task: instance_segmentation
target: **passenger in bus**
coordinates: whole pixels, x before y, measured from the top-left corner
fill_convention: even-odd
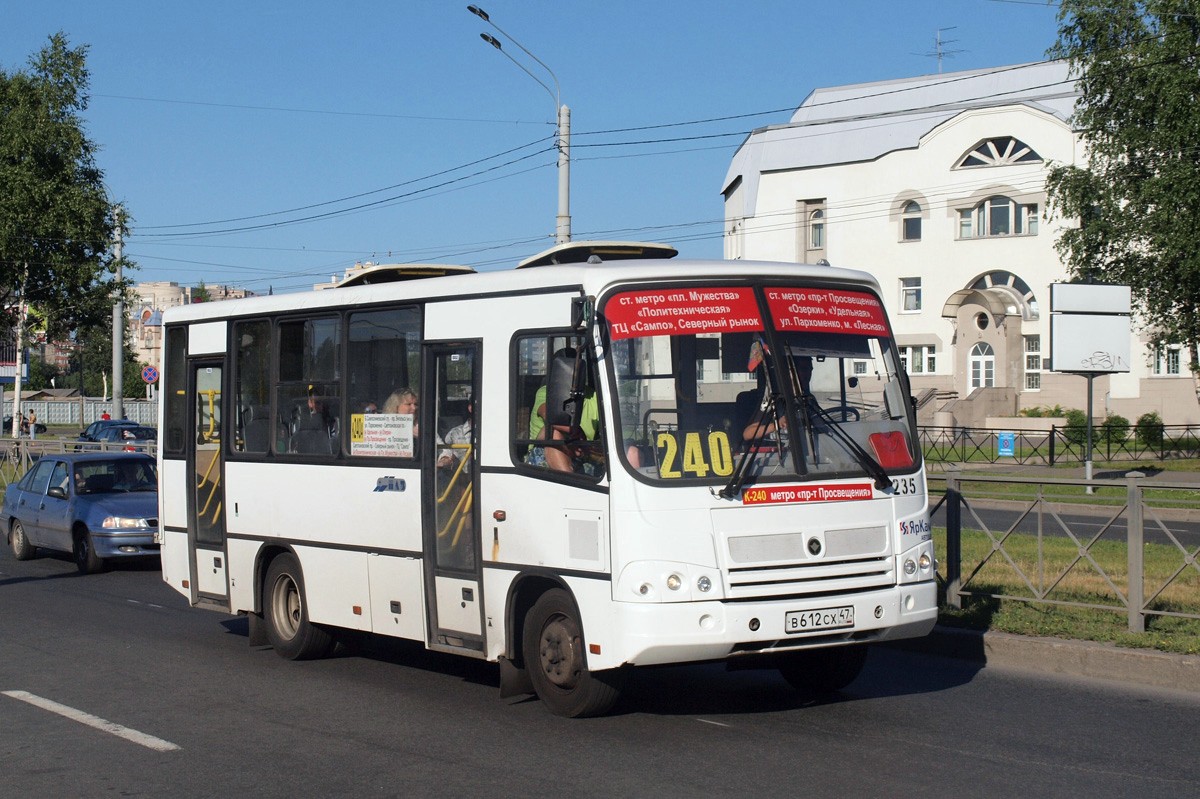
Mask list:
[[[439,442],[445,445],[460,445],[454,448],[443,448],[439,453],[437,464],[438,468],[451,468],[457,465],[467,451],[461,445],[468,445],[472,443],[473,433],[472,427],[473,409],[473,400],[468,400],[466,407],[466,420],[461,424],[449,429]]]
[[[530,413],[528,439],[544,439],[547,385],[543,384],[539,387],[534,396],[533,405]],[[546,447],[539,445],[531,445],[526,455],[525,460],[527,464],[543,467],[548,466],[545,453]]]
[[[550,425],[548,431],[543,429],[544,438],[560,441],[572,442],[564,445],[545,447],[545,456],[547,464],[551,469],[567,472],[587,471],[586,466],[599,453],[602,458],[602,452],[596,446],[581,442],[597,441],[600,418],[598,400],[594,391],[590,390],[583,395],[579,424],[578,428],[573,429],[566,425]]]
[[[383,413],[392,414],[407,414],[416,416],[419,403],[417,393],[413,388],[404,387],[393,392],[384,403]]]
[[[764,412],[760,406],[743,430],[743,440],[748,442],[757,441],[774,442],[778,440],[778,429],[776,419],[786,433],[786,416],[782,412],[782,408],[772,408],[774,418],[764,418]],[[801,397],[806,397],[809,393],[813,367],[813,358],[808,356],[799,356],[794,359],[795,374],[799,383],[798,392]]]

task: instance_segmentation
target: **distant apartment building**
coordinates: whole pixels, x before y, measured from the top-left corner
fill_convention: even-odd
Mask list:
[[[128,309],[129,331],[133,344],[135,356],[139,362],[161,368],[162,328],[162,312],[169,308],[193,303],[194,288],[187,286],[181,286],[175,282],[158,281],[141,283],[134,285],[134,292],[139,300]],[[254,294],[248,290],[222,285],[205,285],[210,301],[243,298]]]
[[[958,425],[982,425],[983,419],[1035,406],[1087,407],[1085,379],[1050,371],[1050,284],[1069,278],[1054,245],[1061,229],[1076,222],[1047,215],[1046,175],[1052,164],[1086,164],[1082,142],[1070,124],[1077,93],[1066,62],[1047,62],[814,90],[787,122],[754,131],[736,152],[725,180],[725,257],[829,264],[866,270],[878,278],[914,392],[923,400],[923,421],[937,413]],[[1200,406],[1178,347],[1151,348],[1135,331],[1130,372],[1097,378],[1094,392],[1097,416],[1115,412],[1131,419],[1156,410],[1167,423],[1200,423]]]

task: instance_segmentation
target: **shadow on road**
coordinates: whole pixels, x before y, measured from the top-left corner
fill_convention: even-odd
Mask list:
[[[634,669],[613,714],[697,715],[766,713],[866,699],[944,691],[969,682],[983,666],[982,659],[932,657],[915,646],[909,650],[891,644],[873,646],[862,675],[843,691],[815,700],[798,693],[773,669],[729,669],[722,662]],[[421,643],[368,634],[342,633],[334,658],[361,658],[453,676],[468,683],[499,689],[499,669],[495,663],[427,650]],[[248,622],[245,616],[221,622],[230,634],[248,638]],[[512,705],[537,700],[531,696],[508,700]]]

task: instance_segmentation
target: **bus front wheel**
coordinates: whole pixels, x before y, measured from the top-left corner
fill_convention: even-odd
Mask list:
[[[556,716],[581,717],[601,715],[608,711],[619,697],[624,674],[621,670],[592,672],[587,669],[585,646],[577,611],[569,593],[560,589],[553,589],[542,595],[526,615],[523,636],[523,659],[537,696]]]
[[[330,633],[309,620],[302,572],[298,561],[293,554],[281,554],[272,561],[267,572],[264,594],[264,608],[268,641],[280,656],[290,660],[316,659],[328,655],[332,650],[335,642]]]
[[[795,652],[780,656],[777,665],[780,674],[794,689],[806,696],[819,697],[845,688],[857,678],[864,667],[868,652],[867,644],[859,644]]]

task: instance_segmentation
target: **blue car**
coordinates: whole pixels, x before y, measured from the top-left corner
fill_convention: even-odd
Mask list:
[[[12,552],[19,561],[35,557],[38,547],[72,553],[77,569],[86,575],[103,569],[107,559],[158,555],[158,501],[155,459],[140,453],[70,453],[43,455],[18,483],[8,486],[3,502],[3,521]]]

